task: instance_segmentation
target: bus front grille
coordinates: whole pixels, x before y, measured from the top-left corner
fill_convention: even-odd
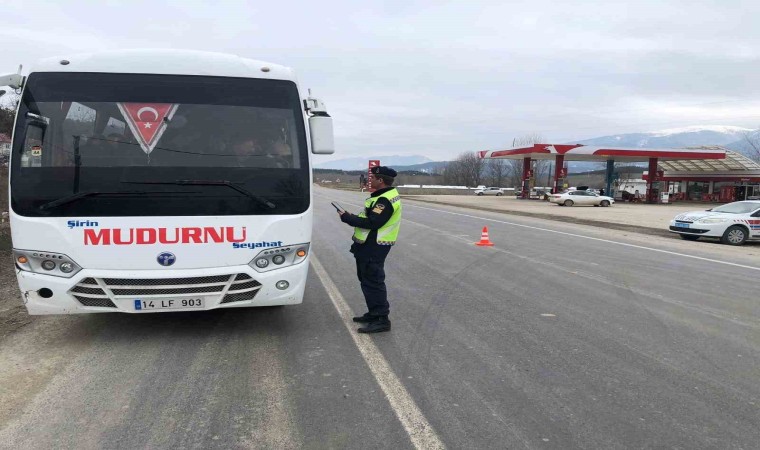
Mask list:
[[[110,299],[106,298],[90,298],[77,296],[73,296],[84,306],[92,307],[96,307],[115,308],[116,306]]]
[[[220,303],[229,303],[252,300],[261,288],[261,284],[253,279],[247,274],[238,274],[233,283]]]
[[[86,278],[69,291],[83,306],[91,307],[114,308],[116,307],[102,287],[98,284],[96,280],[92,278]]]
[[[116,308],[112,300],[135,299],[175,299],[179,296],[193,296],[197,295],[212,296],[223,296],[220,303],[229,303],[252,300],[261,288],[261,284],[245,273],[199,277],[175,278],[128,279],[120,278],[85,278],[68,292],[84,306]]]
[[[217,276],[194,277],[184,278],[162,278],[136,279],[106,278],[102,281],[110,287],[130,285],[135,286],[144,286],[148,288],[159,285],[195,285],[213,283],[219,283],[226,284],[230,279],[232,275],[219,275]]]
[[[219,285],[195,287],[160,288],[150,289],[138,288],[140,289],[130,288],[126,289],[116,288],[111,288],[112,293],[117,296],[165,295],[178,294],[215,293],[221,292],[225,287],[224,283]]]

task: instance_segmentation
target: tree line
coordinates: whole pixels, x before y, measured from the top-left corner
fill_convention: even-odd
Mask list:
[[[10,137],[11,136],[15,115],[15,110],[7,107],[0,106],[0,134],[5,134]]]
[[[756,130],[752,131],[743,133],[743,139],[745,154],[755,161],[760,163],[760,127]]]
[[[485,185],[497,187],[519,187],[522,181],[523,171],[523,160],[493,159],[482,159],[474,152],[465,152],[458,155],[456,159],[448,163],[443,170],[444,185],[471,186]],[[535,160],[532,166],[537,185],[544,183],[551,185],[550,180],[553,165],[553,161],[541,160]],[[543,137],[539,134],[534,133],[513,140],[513,147],[527,146],[544,141]]]

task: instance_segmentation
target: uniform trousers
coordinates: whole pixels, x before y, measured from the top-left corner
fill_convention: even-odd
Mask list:
[[[357,272],[357,276],[360,282],[361,289],[364,295],[369,314],[373,316],[387,316],[389,313],[389,304],[387,298],[387,292],[385,282],[385,273],[384,266],[387,253],[384,255],[355,255]]]

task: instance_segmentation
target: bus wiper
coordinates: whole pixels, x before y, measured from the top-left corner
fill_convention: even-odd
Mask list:
[[[168,185],[184,185],[207,186],[226,186],[239,192],[255,200],[271,209],[276,208],[276,205],[265,198],[257,195],[238,185],[227,180],[176,180],[174,181],[148,181],[144,182],[138,181],[122,181],[123,183],[132,184],[145,184]]]
[[[102,195],[122,195],[129,196],[153,194],[159,193],[160,194],[164,194],[168,192],[132,191],[88,191],[84,192],[81,192],[67,196],[58,199],[44,204],[38,207],[41,210],[45,210],[66,204],[78,201],[84,198]]]

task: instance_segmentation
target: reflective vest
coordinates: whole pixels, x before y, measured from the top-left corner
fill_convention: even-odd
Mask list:
[[[402,207],[399,194],[397,190],[393,188],[376,197],[371,197],[365,200],[365,209],[358,214],[358,217],[367,218],[366,212],[372,210],[376,202],[381,198],[386,198],[391,204],[394,210],[390,219],[381,228],[377,230],[377,245],[394,245],[397,239],[398,235],[402,212]],[[365,243],[371,230],[355,227],[354,229],[353,240],[358,243]]]

